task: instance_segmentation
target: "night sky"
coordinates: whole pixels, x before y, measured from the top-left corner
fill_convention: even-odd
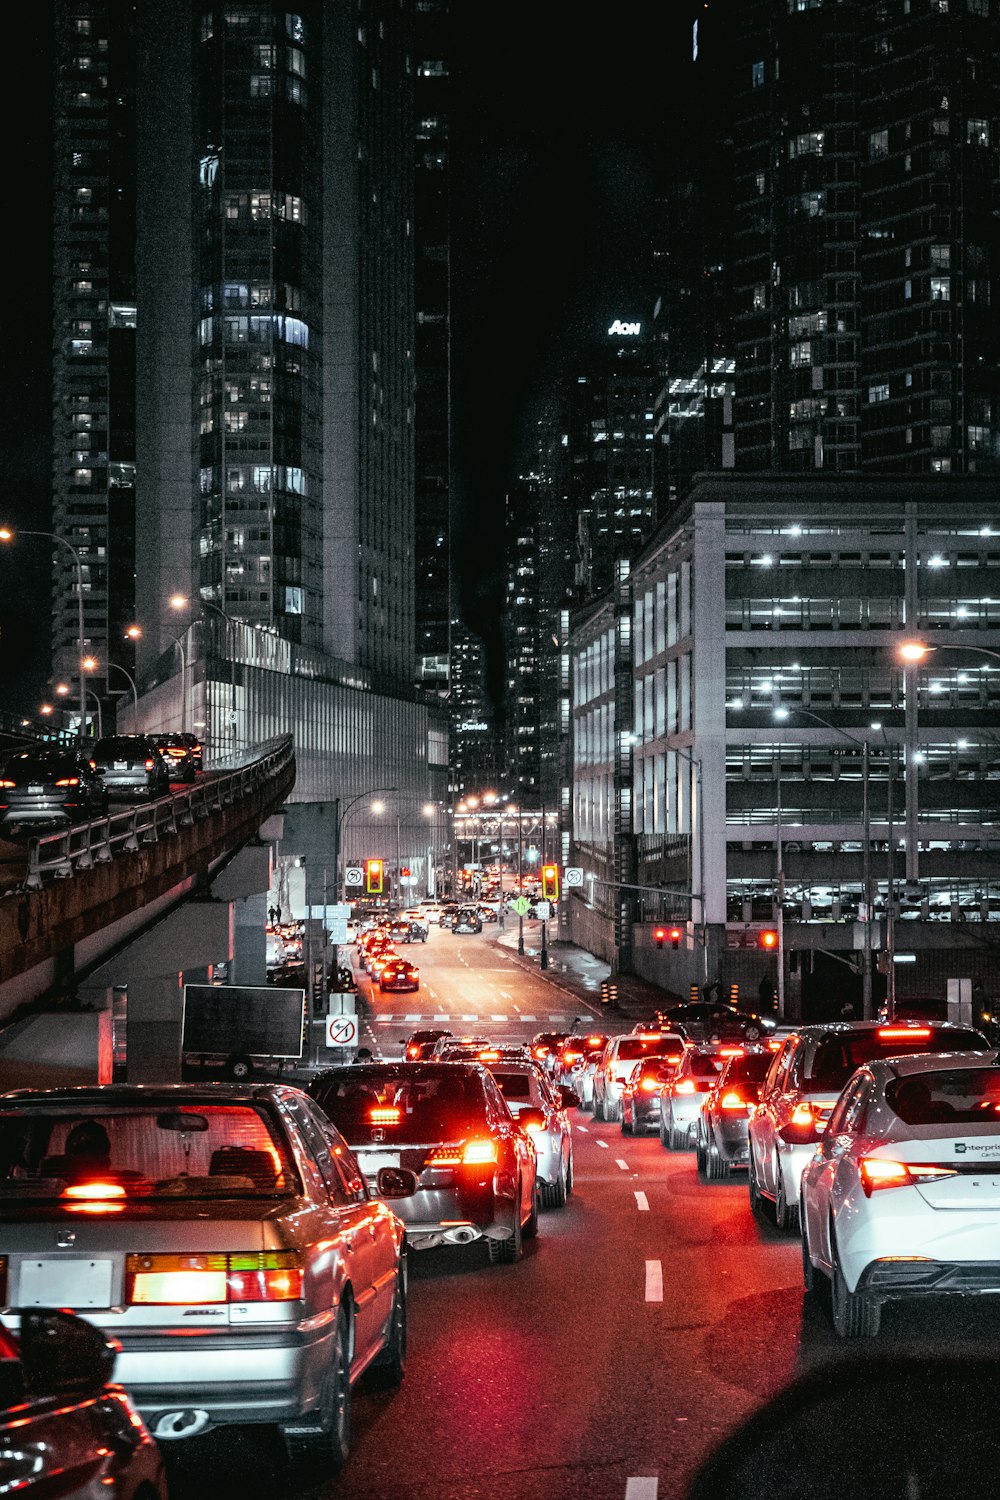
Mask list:
[[[453,0],[456,32],[452,71],[453,430],[459,593],[466,623],[490,637],[492,682],[499,687],[497,619],[502,593],[502,499],[529,453],[538,398],[602,321],[619,314],[647,316],[648,244],[646,212],[651,164],[671,151],[671,137],[697,120],[697,70],[691,66],[691,18],[700,8],[686,0],[672,0],[658,19],[645,4],[619,2],[592,26],[585,10],[562,3],[507,3],[487,8]],[[0,386],[5,481],[0,520],[49,530],[50,278],[50,60],[48,4],[12,10],[10,49],[21,75],[36,80],[27,107],[5,94],[9,220],[9,287]],[[17,569],[4,568],[0,602],[0,709],[28,708],[43,691],[48,662],[48,552],[42,542],[18,547]]]

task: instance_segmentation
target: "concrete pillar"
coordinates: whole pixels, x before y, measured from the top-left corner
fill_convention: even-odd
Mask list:
[[[251,895],[233,902],[233,925],[234,953],[230,976],[230,983],[243,986],[260,986],[266,984],[266,916],[267,896],[265,892]]]

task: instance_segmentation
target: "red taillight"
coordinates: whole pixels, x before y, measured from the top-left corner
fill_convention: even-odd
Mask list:
[[[480,1165],[493,1163],[497,1162],[497,1144],[495,1140],[489,1139],[477,1140],[466,1143],[462,1155],[462,1165]]]
[[[92,1182],[73,1184],[64,1189],[61,1196],[66,1199],[79,1201],[100,1202],[122,1199],[126,1197],[126,1189],[120,1184],[96,1180]]]
[[[394,1106],[376,1106],[369,1110],[369,1119],[373,1125],[394,1125],[399,1123],[402,1113],[401,1108]]]
[[[0,788],[10,789],[15,787],[17,784],[14,780],[4,779],[0,781]]]
[[[500,1060],[500,1054],[498,1051],[491,1049],[486,1049],[479,1052],[478,1059],[483,1062],[495,1062]]]
[[[878,1027],[877,1034],[881,1040],[929,1039],[933,1034],[930,1027],[892,1026]]]
[[[737,1090],[729,1090],[720,1098],[719,1105],[720,1109],[730,1111],[744,1110],[749,1107],[749,1102]]]
[[[662,1086],[661,1082],[652,1078],[645,1078],[641,1080],[641,1089],[646,1092],[657,1092]]]
[[[766,1040],[765,1047],[772,1052],[776,1052],[780,1050],[783,1044],[782,1040],[779,1038],[771,1037]]]
[[[412,1044],[407,1047],[406,1052],[407,1057],[412,1059],[419,1058],[421,1050],[420,1046],[416,1044]]]
[[[681,1054],[668,1054],[665,1059],[667,1063],[673,1066],[677,1066],[681,1060]]]
[[[80,777],[68,777],[59,779],[55,783],[56,787],[75,787],[80,785]]]
[[[153,770],[155,764],[153,758],[149,758],[145,760],[144,767],[147,771]]]
[[[696,1085],[694,1080],[690,1078],[684,1078],[677,1081],[673,1086],[673,1090],[675,1094],[689,1095],[696,1092]]]
[[[302,1270],[298,1254],[289,1251],[228,1254],[176,1254],[154,1255],[129,1254],[126,1258],[126,1301],[131,1304],[158,1305],[209,1304],[300,1300],[302,1290]]]
[[[798,1102],[793,1108],[786,1124],[780,1127],[777,1133],[782,1140],[790,1144],[810,1144],[819,1140],[823,1129],[823,1121],[819,1113],[806,1102]]]
[[[859,1158],[859,1168],[863,1190],[868,1197],[877,1189],[915,1185],[920,1181],[957,1176],[956,1169],[931,1164],[902,1162],[886,1158],[872,1156]]]
[[[547,1054],[547,1049],[541,1046],[537,1046],[534,1050],[534,1055],[538,1058],[544,1058]]]
[[[722,1046],[719,1050],[719,1055],[726,1058],[737,1057],[741,1057],[745,1055],[745,1048],[741,1046]]]

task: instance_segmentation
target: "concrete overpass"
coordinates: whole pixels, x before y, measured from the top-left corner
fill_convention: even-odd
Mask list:
[[[214,966],[226,961],[231,983],[264,984],[266,897],[270,884],[274,844],[283,832],[279,811],[295,782],[295,759],[291,735],[275,739],[166,798],[3,851],[0,876],[0,1088],[121,1077],[137,1082],[180,1078],[180,1018],[184,983],[209,979]]]

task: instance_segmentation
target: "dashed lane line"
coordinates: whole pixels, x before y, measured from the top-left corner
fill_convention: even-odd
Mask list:
[[[627,1478],[625,1500],[657,1500],[658,1494],[658,1481],[657,1477],[637,1476]]]
[[[597,1146],[602,1147],[600,1148],[608,1149],[608,1143],[603,1140],[598,1138],[596,1141]]]
[[[641,1191],[635,1191],[634,1195],[636,1200],[637,1209],[640,1211],[649,1211],[649,1205],[647,1195]]]
[[[625,1160],[618,1158],[620,1159],[616,1159],[616,1164],[622,1171],[629,1171],[629,1165]]]
[[[660,1260],[645,1260],[645,1301],[650,1302],[663,1302],[662,1266]]]

